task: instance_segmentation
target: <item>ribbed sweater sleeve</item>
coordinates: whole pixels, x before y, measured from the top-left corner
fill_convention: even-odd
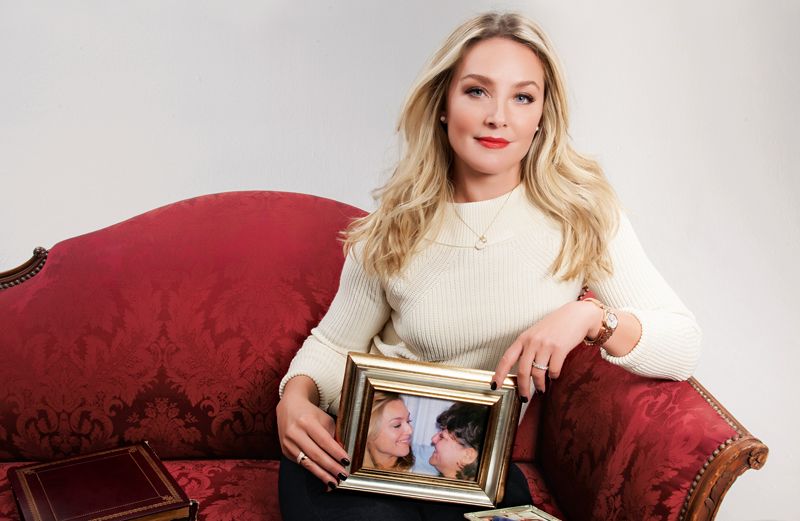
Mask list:
[[[642,376],[680,380],[689,378],[696,367],[699,357],[702,334],[693,314],[689,311],[646,256],[627,216],[621,212],[619,228],[616,236],[610,245],[609,250],[614,269],[613,275],[591,287],[600,299],[611,307],[633,314],[642,324],[642,335],[637,345],[626,356],[614,357],[601,348],[601,355],[605,360]]]
[[[386,300],[383,288],[379,280],[366,274],[361,263],[357,258],[356,247],[346,257],[341,274],[339,287],[330,307],[318,326],[314,328],[293,359],[287,372],[280,384],[279,391],[281,398],[286,384],[294,376],[305,375],[315,381],[319,394],[320,408],[327,411],[332,404],[336,407],[342,386],[347,352],[352,351],[367,352],[375,335],[380,331],[389,318],[390,308]]]

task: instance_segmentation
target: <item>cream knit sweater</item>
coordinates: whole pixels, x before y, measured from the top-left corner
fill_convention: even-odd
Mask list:
[[[521,184],[509,194],[479,202],[450,204],[439,236],[426,238],[426,247],[412,259],[403,277],[393,277],[386,286],[366,274],[357,258],[359,248],[354,248],[345,260],[337,294],[325,316],[299,349],[280,385],[281,396],[286,382],[296,375],[306,375],[317,383],[321,409],[337,413],[347,351],[368,351],[389,356],[493,371],[504,351],[526,329],[557,308],[576,299],[582,286],[579,280],[563,282],[547,273],[561,246],[560,227],[529,201]],[[699,358],[701,331],[692,315],[646,257],[626,215],[621,214],[618,232],[609,246],[615,273],[591,288],[600,300],[612,307],[632,313],[640,320],[643,330],[640,341],[629,354],[616,358],[601,350],[604,360],[644,376],[679,380],[689,378]],[[485,234],[489,242],[483,251],[474,249],[476,235],[458,218],[455,212],[472,228],[480,233],[497,217]]]

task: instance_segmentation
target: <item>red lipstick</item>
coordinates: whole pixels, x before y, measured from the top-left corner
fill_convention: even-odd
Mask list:
[[[480,144],[487,148],[497,149],[506,147],[510,142],[502,138],[490,137],[480,137],[476,138]]]

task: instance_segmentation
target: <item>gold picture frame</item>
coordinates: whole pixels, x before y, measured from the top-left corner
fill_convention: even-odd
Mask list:
[[[457,368],[436,364],[351,352],[348,356],[336,430],[336,437],[351,456],[348,478],[339,485],[340,489],[387,494],[426,500],[491,507],[502,501],[507,473],[520,412],[520,405],[515,376],[508,376],[497,390],[490,389],[493,373],[489,371]],[[382,457],[394,462],[392,467],[380,465]],[[392,404],[379,412],[377,407],[384,401]],[[413,467],[408,465],[408,454],[412,454]],[[424,440],[433,432],[426,449]]]

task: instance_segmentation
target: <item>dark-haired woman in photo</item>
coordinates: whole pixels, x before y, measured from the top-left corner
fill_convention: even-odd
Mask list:
[[[488,416],[488,407],[484,405],[458,402],[439,415],[436,420],[438,431],[433,437],[431,442],[435,450],[428,461],[445,477],[466,480],[476,480],[478,467]]]

